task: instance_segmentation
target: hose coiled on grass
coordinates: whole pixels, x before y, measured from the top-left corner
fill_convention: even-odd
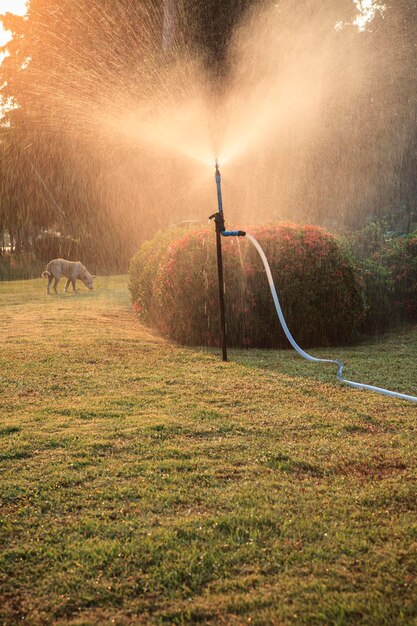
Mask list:
[[[337,378],[342,383],[357,389],[362,389],[375,392],[392,397],[417,403],[417,397],[392,391],[382,388],[349,380],[343,377],[343,370],[345,365],[342,361],[335,359],[326,359],[314,357],[303,350],[297,343],[293,337],[287,325],[279,300],[272,276],[271,270],[268,261],[262,248],[257,240],[251,235],[246,232],[246,237],[250,240],[258,252],[262,261],[266,272],[271,293],[280,322],[284,332],[289,342],[299,355],[308,361],[319,363],[329,363],[337,366]]]

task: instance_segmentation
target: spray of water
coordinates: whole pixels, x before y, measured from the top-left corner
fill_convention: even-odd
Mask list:
[[[64,207],[70,223],[76,224],[80,214],[92,214],[95,221],[115,223],[122,239],[129,236],[136,244],[162,226],[184,219],[205,220],[213,205],[212,166],[216,156],[225,169],[224,193],[229,219],[237,226],[274,219],[289,219],[339,225],[363,222],[370,213],[384,210],[396,196],[411,194],[411,189],[399,191],[399,171],[408,158],[414,117],[408,95],[411,78],[412,51],[403,45],[401,54],[397,53],[399,29],[391,28],[391,38],[365,30],[365,25],[383,11],[382,5],[368,2],[352,3],[350,15],[340,14],[334,4],[313,2],[257,4],[241,20],[230,41],[219,86],[180,26],[187,22],[186,10],[167,0],[164,11],[158,3],[104,2],[100,7],[78,0],[70,11],[55,3],[48,8],[37,0],[32,0],[28,23],[33,30],[20,51],[20,59],[33,58],[15,80],[22,109],[14,114],[24,144],[33,143],[29,158],[60,207]],[[35,195],[40,206],[44,200],[44,191],[39,184]],[[388,10],[384,22],[390,19]]]

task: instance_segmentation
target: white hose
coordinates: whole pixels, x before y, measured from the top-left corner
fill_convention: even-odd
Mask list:
[[[275,306],[281,325],[288,340],[292,346],[298,353],[302,357],[310,362],[329,363],[337,365],[337,377],[340,382],[358,389],[363,389],[375,392],[400,399],[417,403],[417,397],[396,392],[374,386],[351,381],[343,378],[343,370],[345,366],[343,362],[335,359],[326,359],[313,357],[303,350],[295,341],[286,323],[279,301],[268,261],[262,248],[256,239],[251,235],[246,232],[246,237],[250,240],[257,250],[262,260],[267,276],[270,289]]]

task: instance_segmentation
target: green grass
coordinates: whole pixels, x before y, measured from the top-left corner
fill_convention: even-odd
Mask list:
[[[46,297],[44,280],[0,284],[0,469],[1,508],[0,623],[45,625],[228,624],[366,625],[385,626],[417,624],[416,405],[342,387],[335,382],[334,368],[307,364],[292,352],[231,351],[229,364],[223,364],[215,351],[182,348],[163,340],[138,323],[130,306],[125,276],[97,280],[97,291]],[[350,349],[326,351],[347,360],[349,377],[416,394],[417,328]]]

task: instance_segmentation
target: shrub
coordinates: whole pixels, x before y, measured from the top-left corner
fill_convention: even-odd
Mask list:
[[[154,290],[156,274],[166,255],[169,247],[172,242],[180,237],[193,227],[170,229],[157,233],[152,240],[143,243],[138,253],[131,258],[129,270],[129,287],[134,305],[137,313],[141,315],[143,321],[152,322],[152,313],[154,301]]]
[[[386,331],[389,327],[398,322],[398,316],[394,304],[394,286],[392,276],[390,271],[387,267],[376,261],[371,259],[363,259],[359,264],[365,287],[366,312],[361,329],[365,334],[374,334]]]
[[[365,288],[366,312],[361,328],[362,333],[371,334],[384,332],[399,322],[400,315],[394,301],[394,284],[391,271],[387,263],[387,252],[393,234],[386,231],[386,225],[380,222],[372,222],[360,231],[354,231],[344,235],[344,244],[355,259],[360,270]]]
[[[394,285],[394,303],[401,317],[408,320],[413,321],[417,321],[417,232],[411,235],[396,238],[390,242],[386,255],[386,259],[387,265],[392,274]]]
[[[363,286],[351,259],[335,238],[323,229],[313,226],[296,226],[292,224],[282,224],[277,226],[254,229],[253,235],[260,241],[269,261],[285,317],[296,340],[303,346],[326,345],[337,345],[351,342],[358,334],[360,324],[364,314]],[[276,314],[266,282],[263,267],[256,251],[251,246],[247,255],[251,276],[249,290],[253,293],[255,307],[261,312],[254,318],[256,345],[276,347],[287,345]],[[257,328],[257,320],[262,322]]]
[[[386,225],[383,223],[374,221],[366,225],[363,229],[356,231],[351,231],[344,236],[344,240],[354,257],[361,260],[378,258],[392,234],[387,232]]]
[[[37,260],[33,253],[29,252],[24,252],[26,253],[0,255],[0,281],[22,280],[24,279],[39,278],[44,268],[43,264]]]
[[[344,241],[355,258],[362,271],[365,287],[367,306],[366,316],[363,325],[363,331],[367,333],[381,332],[403,321],[415,321],[417,317],[417,233],[393,237],[392,233],[386,233],[380,225],[373,223],[361,231],[349,234]]]
[[[353,263],[334,237],[318,227],[281,224],[251,230],[264,249],[269,260],[283,309],[295,338],[304,346],[321,345],[333,345],[350,342],[357,334],[364,312],[363,285],[356,275]],[[182,343],[192,345],[218,345],[219,327],[217,274],[214,233],[207,229],[187,233],[169,242],[165,233],[161,234],[152,242],[148,242],[132,260],[130,274],[130,285],[134,303],[145,319],[166,335]],[[288,345],[276,315],[262,263],[255,249],[246,240],[224,239],[223,244],[229,346],[283,347]]]
[[[33,251],[38,260],[45,264],[55,258],[64,258],[68,260],[78,260],[78,250],[79,242],[75,239],[69,236],[61,235],[57,233],[47,232],[49,233],[44,233],[35,239],[33,243]]]

